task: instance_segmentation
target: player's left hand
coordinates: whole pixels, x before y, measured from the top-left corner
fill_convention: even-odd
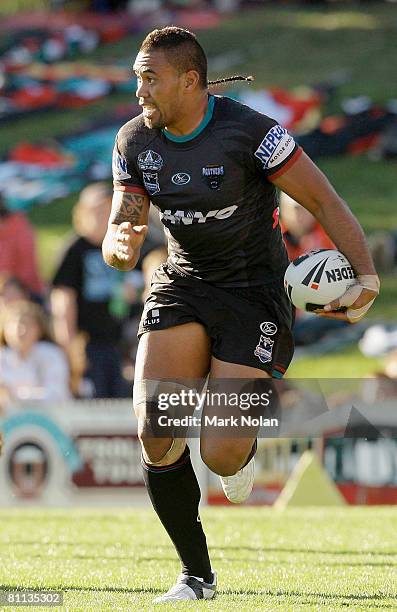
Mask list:
[[[316,310],[316,314],[323,317],[355,323],[361,320],[365,315],[379,293],[380,282],[377,275],[358,275],[356,283],[347,290],[340,298],[335,300],[324,306],[324,308]]]

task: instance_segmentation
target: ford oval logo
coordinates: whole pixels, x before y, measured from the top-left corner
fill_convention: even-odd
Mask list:
[[[189,183],[191,179],[190,175],[186,173],[180,172],[182,173],[177,173],[172,176],[172,183],[176,185],[185,185]]]

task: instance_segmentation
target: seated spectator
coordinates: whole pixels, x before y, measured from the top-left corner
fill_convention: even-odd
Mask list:
[[[53,316],[55,339],[70,355],[74,343],[80,334],[84,334],[87,340],[86,349],[87,367],[79,394],[84,397],[108,398],[128,396],[128,389],[121,373],[121,357],[119,348],[123,317],[128,316],[128,304],[125,310],[120,303],[123,293],[122,286],[127,280],[127,275],[106,265],[102,257],[101,246],[106,230],[111,207],[112,189],[105,183],[96,183],[83,188],[73,212],[73,225],[76,233],[67,247],[55,272],[50,299]]]
[[[315,249],[333,249],[336,247],[327,235],[322,227],[311,213],[286,194],[282,192],[280,197],[281,227],[285,244],[291,262],[303,253]]]
[[[25,400],[49,400],[60,401],[69,399],[71,395],[69,387],[69,368],[66,356],[60,348],[51,341],[46,316],[42,308],[37,304],[32,302],[20,301],[4,307],[1,312],[0,327],[0,406],[12,401]]]
[[[5,274],[14,276],[30,290],[35,296],[39,297],[43,294],[44,288],[44,284],[40,276],[37,263],[34,230],[23,213],[9,211],[0,193],[0,274]]]

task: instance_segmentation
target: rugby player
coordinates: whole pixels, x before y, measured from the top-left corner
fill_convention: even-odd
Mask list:
[[[357,275],[357,285],[318,314],[355,322],[362,318],[379,292],[379,282],[359,223],[319,169],[309,159],[286,130],[274,120],[235,101],[208,93],[206,56],[194,34],[178,27],[168,27],[148,33],[133,64],[142,114],[123,125],[116,138],[113,162],[114,190],[112,210],[102,250],[106,263],[120,270],[131,270],[136,265],[146,233],[150,201],[158,209],[168,240],[168,260],[155,272],[139,328],[140,341],[135,365],[134,408],[137,416],[144,478],[152,504],[174,544],[182,564],[182,572],[175,586],[155,601],[212,599],[216,588],[216,574],[212,569],[199,513],[200,491],[184,438],[154,437],[148,416],[156,407],[152,381],[175,380],[174,389],[183,390],[182,380],[282,377],[293,355],[292,308],[283,290],[283,276],[288,260],[278,225],[277,187],[314,214],[338,248],[348,257]],[[252,491],[256,437],[229,437],[201,438],[201,457],[207,466],[220,476],[227,499],[236,503],[245,500]]]

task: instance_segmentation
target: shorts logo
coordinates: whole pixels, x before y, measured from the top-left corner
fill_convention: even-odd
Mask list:
[[[124,156],[119,153],[116,147],[114,147],[113,154],[112,162],[112,166],[113,176],[115,180],[125,180],[131,178],[131,176],[128,172],[127,166],[127,162]]]
[[[189,183],[191,179],[190,175],[186,173],[181,172],[173,175],[171,179],[173,184],[178,185],[185,185]]]
[[[157,153],[151,150],[140,153],[137,159],[138,167],[143,171],[151,170],[157,172],[161,170],[163,166],[163,160],[161,156]]]
[[[272,356],[274,341],[270,338],[261,334],[258,345],[255,347],[254,355],[257,356],[262,363],[268,363],[272,360]]]
[[[160,192],[160,186],[158,180],[158,174],[156,173],[143,172],[143,181],[145,188],[150,195],[154,195]]]
[[[262,333],[266,334],[270,336],[276,334],[278,330],[278,328],[276,324],[272,322],[266,321],[268,322],[263,322],[260,324],[260,328],[262,332]]]
[[[295,142],[292,136],[288,133],[286,129],[279,125],[275,125],[269,130],[257,149],[254,154],[262,163],[265,170],[268,170],[278,166],[282,162],[293,152],[295,146]]]
[[[202,168],[202,177],[210,188],[214,190],[220,189],[219,188],[225,174],[224,165],[208,165]]]
[[[151,309],[146,313],[146,317],[143,322],[143,325],[148,326],[160,323],[160,310],[158,309]]]

